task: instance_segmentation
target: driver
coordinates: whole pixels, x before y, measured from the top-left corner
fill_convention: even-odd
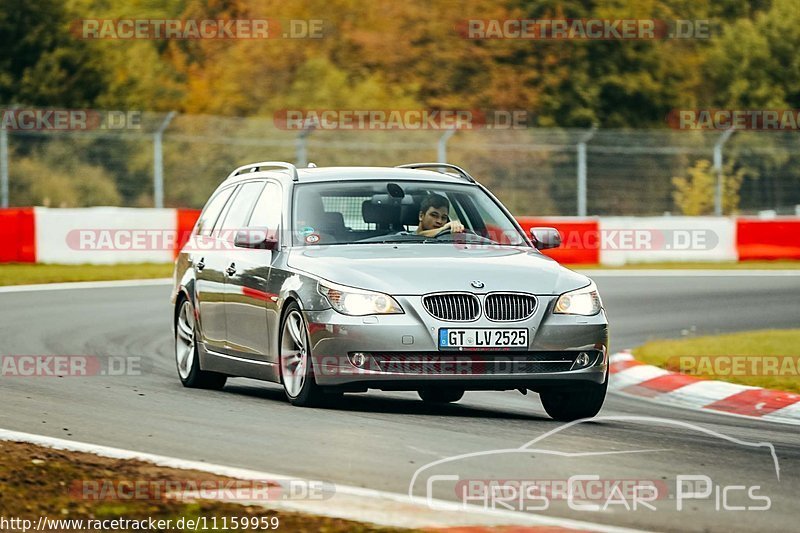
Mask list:
[[[464,226],[459,222],[454,220],[448,222],[449,218],[450,201],[445,197],[435,193],[431,193],[423,199],[420,206],[419,219],[419,224],[415,234],[431,237],[435,237],[441,233],[449,229],[452,233],[460,233],[464,231]]]

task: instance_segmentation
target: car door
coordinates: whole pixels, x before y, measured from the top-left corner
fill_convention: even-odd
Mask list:
[[[245,228],[255,204],[265,184],[264,179],[242,183],[230,202],[220,226],[215,229],[219,243],[219,247],[225,250],[221,253],[218,267],[221,271],[224,285],[220,308],[221,313],[215,316],[215,321],[218,321],[224,331],[224,347],[225,353],[234,354],[238,352],[236,345],[231,343],[227,325],[228,308],[232,305],[237,305],[244,297],[241,291],[241,286],[236,283],[240,271],[236,263],[237,259],[237,251],[234,245],[234,239],[237,232]]]
[[[277,252],[272,250],[248,248],[236,248],[231,256],[235,271],[227,278],[228,286],[226,293],[226,311],[228,346],[232,355],[264,361],[269,351],[269,342],[272,332],[268,331],[267,310],[276,306],[277,295],[269,292],[267,286],[270,274],[271,264]],[[276,239],[280,231],[282,191],[279,183],[269,180],[257,200],[247,225],[247,230],[252,235],[267,235]]]
[[[223,269],[225,264],[224,251],[220,249],[215,229],[220,224],[231,202],[236,187],[232,186],[220,191],[209,200],[198,221],[190,248],[190,259],[194,270],[195,288],[195,299],[198,308],[199,340],[208,349],[219,352],[224,351],[225,339],[225,324],[223,311],[225,282]]]

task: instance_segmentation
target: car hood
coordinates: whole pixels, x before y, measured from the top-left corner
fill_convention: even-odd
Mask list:
[[[479,292],[505,291],[518,291],[539,294],[559,294],[585,286],[591,281],[587,277],[562,267],[555,261],[530,248],[500,247],[469,247],[441,244],[355,244],[296,248],[290,251],[288,262],[290,267],[339,284],[399,295],[415,295],[441,291],[476,291],[470,284],[478,280],[485,285]]]

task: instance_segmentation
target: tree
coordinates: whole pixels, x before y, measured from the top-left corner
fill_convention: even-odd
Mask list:
[[[102,205],[111,206],[120,204],[121,199],[113,179],[102,167],[86,163],[73,156],[74,152],[81,147],[67,140],[61,139],[53,139],[45,142],[42,148],[35,150],[26,156],[17,156],[11,153],[10,177],[10,196],[14,205],[37,205],[57,207],[77,207]]]
[[[714,214],[717,178],[710,162],[704,159],[700,159],[691,167],[687,170],[688,176],[684,177],[673,177],[672,181],[675,188],[673,198],[677,207],[683,215],[693,216]],[[722,204],[723,214],[733,214],[737,212],[740,198],[739,192],[744,174],[742,170],[731,172],[731,166],[723,170],[723,191]]]
[[[709,50],[704,70],[709,83],[709,104],[725,107],[744,108],[792,108],[800,106],[800,55],[796,54],[800,46],[800,13],[794,0],[775,0],[768,11],[757,13],[753,19],[745,18],[737,20],[727,27]]]
[[[0,57],[0,102],[37,106],[84,107],[93,105],[106,88],[106,80],[103,72],[93,60],[91,51],[84,41],[77,39],[69,33],[70,16],[60,0],[5,0],[0,6],[0,49],[4,50]]]

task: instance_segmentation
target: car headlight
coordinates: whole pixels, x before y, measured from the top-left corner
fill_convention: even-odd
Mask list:
[[[562,294],[558,299],[555,306],[554,312],[560,314],[572,314],[589,316],[597,314],[602,308],[602,302],[595,284],[592,282],[588,286],[583,288]]]
[[[378,314],[400,314],[404,312],[399,303],[390,296],[386,294],[331,284],[324,282],[318,282],[318,291],[325,296],[335,310],[346,315],[360,316]]]

